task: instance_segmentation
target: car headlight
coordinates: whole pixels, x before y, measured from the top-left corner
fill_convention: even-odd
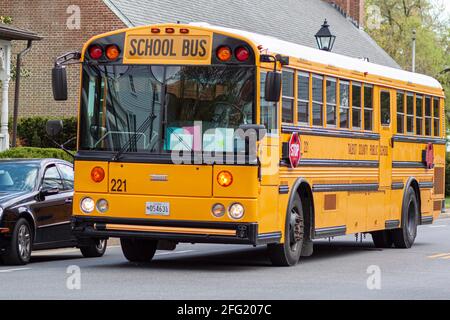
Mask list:
[[[100,199],[99,201],[98,199],[96,206],[97,210],[101,213],[105,213],[109,208],[109,204],[107,200],[105,199]]]
[[[93,211],[95,207],[95,203],[93,199],[89,197],[86,197],[82,199],[80,203],[81,210],[85,213],[89,213],[93,212]]]
[[[233,203],[229,208],[228,212],[230,217],[233,219],[237,220],[242,218],[244,214],[245,211],[243,205],[239,203]]]

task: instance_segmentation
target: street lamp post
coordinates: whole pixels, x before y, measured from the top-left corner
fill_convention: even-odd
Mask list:
[[[331,33],[329,27],[330,27],[326,19],[325,20],[320,30],[316,33],[315,37],[317,42],[318,48],[321,50],[327,51],[331,51],[334,45],[335,40],[336,36]]]

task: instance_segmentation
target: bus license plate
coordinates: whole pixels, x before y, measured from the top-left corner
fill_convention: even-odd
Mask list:
[[[153,215],[168,216],[170,213],[170,207],[169,203],[165,202],[146,202],[146,215]]]

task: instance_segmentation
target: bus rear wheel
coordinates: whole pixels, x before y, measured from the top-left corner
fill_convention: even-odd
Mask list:
[[[409,187],[405,196],[405,200],[403,204],[402,215],[401,228],[392,230],[393,241],[396,248],[410,248],[413,244],[415,240],[417,233],[417,229],[419,222],[419,209],[417,197],[415,192],[413,188]]]
[[[304,217],[302,207],[301,200],[298,194],[296,194],[293,201],[290,204],[289,209],[286,215],[285,228],[284,244],[268,244],[268,251],[269,257],[273,265],[278,266],[292,266],[298,263],[300,258],[304,239]]]
[[[132,262],[150,262],[156,252],[158,240],[134,239],[129,239],[121,238],[121,245],[122,251],[126,259]]]

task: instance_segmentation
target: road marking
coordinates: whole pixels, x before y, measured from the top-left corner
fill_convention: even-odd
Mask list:
[[[167,252],[154,254],[157,255],[164,255],[175,254],[179,254],[191,252],[196,251],[194,250],[183,250],[183,251]]]
[[[31,268],[17,268],[13,269],[8,269],[0,270],[0,273],[6,273],[18,271],[31,270]]]
[[[435,258],[439,258],[450,259],[450,253],[439,253],[441,254],[437,254],[430,256],[428,256],[428,258],[435,259]]]

